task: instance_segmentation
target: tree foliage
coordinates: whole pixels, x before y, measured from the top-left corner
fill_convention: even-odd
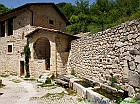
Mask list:
[[[10,10],[12,9],[6,7],[2,4],[0,4],[0,14],[2,14]]]
[[[82,31],[83,32],[88,32],[95,33],[99,31],[102,31],[113,26],[121,24],[122,22],[129,21],[135,19],[140,18],[140,0],[97,0],[90,5],[89,4],[89,0],[76,0],[75,2],[75,6],[70,3],[62,3],[64,4],[63,6],[59,6],[60,9],[64,14],[70,22],[72,24],[69,26],[67,26],[67,32],[71,33],[72,34],[76,34]]]
[[[30,51],[29,44],[27,44],[24,48],[25,61],[26,76],[24,77],[29,78],[30,77],[29,68],[29,60],[31,51],[30,53]]]
[[[97,0],[91,4],[89,4],[89,0],[75,0],[75,5],[73,5],[70,3],[63,2],[56,5],[58,6],[58,7],[70,22],[72,24],[68,26],[67,27],[67,32],[72,34],[76,34],[82,32],[88,32],[95,33],[99,31],[102,31],[113,26],[115,26],[121,24],[121,23],[126,21],[130,21],[134,19],[140,18],[140,0]],[[10,9],[5,7],[3,4],[0,4],[0,14],[4,13]]]

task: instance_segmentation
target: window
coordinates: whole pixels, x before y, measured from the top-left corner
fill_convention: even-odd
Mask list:
[[[12,51],[12,45],[8,45],[8,53],[11,53]]]
[[[49,24],[54,25],[54,21],[50,19],[49,20]]]
[[[0,24],[0,31],[1,29],[0,33],[0,37],[5,37],[5,21],[2,21]]]
[[[9,19],[8,22],[8,36],[13,35],[13,19]]]
[[[13,43],[10,42],[7,46],[7,54],[13,54]]]
[[[6,35],[7,36],[13,35],[13,22],[14,18],[15,18],[17,17],[13,17],[8,19],[4,21],[1,21],[0,24],[0,37],[5,37],[5,33]]]

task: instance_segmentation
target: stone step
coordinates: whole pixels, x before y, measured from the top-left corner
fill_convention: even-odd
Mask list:
[[[46,70],[45,72],[42,72],[42,76],[50,76],[50,70]]]
[[[42,82],[42,83],[46,81],[46,79],[50,77],[50,71],[48,70],[44,71],[46,72],[42,72],[42,74],[40,78],[38,78],[38,82]]]

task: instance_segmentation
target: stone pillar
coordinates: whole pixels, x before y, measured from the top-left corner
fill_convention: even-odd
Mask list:
[[[123,74],[123,78],[124,82],[128,82],[128,76],[129,78],[128,74],[129,70],[127,62],[127,60],[124,60],[124,67]]]
[[[31,53],[31,61],[34,61],[34,52],[33,43],[30,43],[29,45]]]
[[[55,39],[56,41],[55,37],[56,38],[54,34],[53,39],[54,40],[50,42],[51,47],[49,48],[51,48],[51,52],[50,65],[50,69],[51,73],[55,72],[53,73],[57,74],[57,54],[56,50],[57,52],[56,47],[56,43]]]

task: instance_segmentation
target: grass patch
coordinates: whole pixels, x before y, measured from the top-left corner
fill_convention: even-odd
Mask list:
[[[94,87],[93,84],[88,83],[85,81],[79,81],[78,84],[80,84],[86,88],[90,87]]]
[[[77,98],[78,102],[80,102],[84,99],[81,98]]]
[[[40,99],[39,98],[39,97],[31,97],[30,100]]]
[[[7,85],[2,84],[1,86],[0,84],[0,88],[2,88],[6,86]]]
[[[118,90],[122,89],[121,88],[121,87],[117,85],[113,85],[115,86],[111,86],[117,89]]]
[[[52,93],[47,93],[47,94],[41,97],[42,98],[46,98],[54,100],[57,99],[62,99],[60,98],[64,97],[65,94],[64,91],[60,93],[56,93],[50,94]]]
[[[75,76],[76,78],[76,74],[74,69],[71,70],[71,75]]]
[[[111,93],[110,93],[105,90],[98,88],[100,89],[96,89],[92,90],[110,99],[111,100],[116,100],[117,103],[120,99],[122,99],[122,96],[124,96],[118,93],[113,93],[115,94]]]
[[[70,88],[65,88],[65,89],[68,93],[68,95],[75,96],[77,95],[76,91],[75,91]]]
[[[20,83],[22,81],[18,79],[11,79],[13,80],[9,80],[15,83]]]
[[[36,81],[36,79],[32,78],[23,78],[23,80],[28,81]]]
[[[43,84],[38,84],[38,86],[45,87],[49,87],[56,86],[54,84],[50,84],[42,83]]]
[[[6,78],[10,76],[9,75],[4,73],[2,73],[1,75],[0,73],[0,77]]]

